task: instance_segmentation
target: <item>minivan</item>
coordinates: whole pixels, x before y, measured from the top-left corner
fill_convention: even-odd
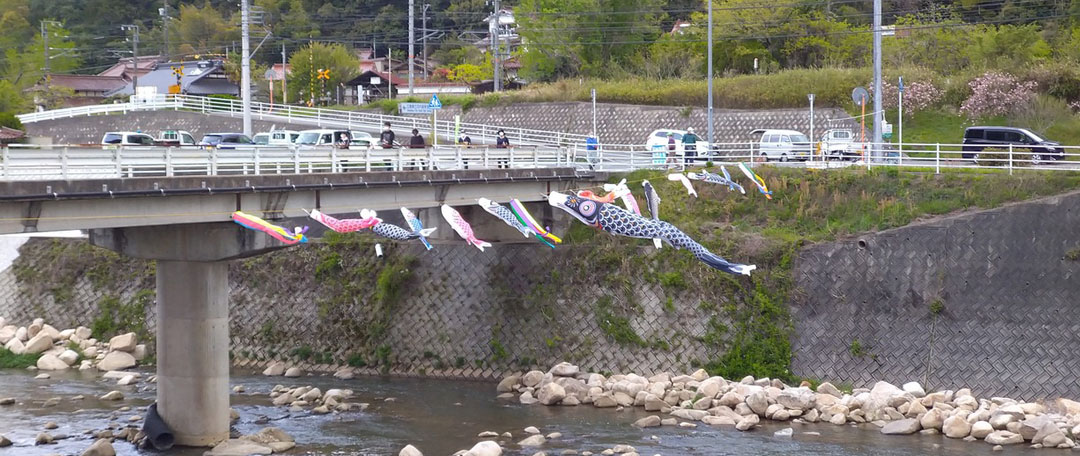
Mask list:
[[[777,160],[784,162],[793,159],[806,160],[810,158],[811,146],[810,139],[803,133],[792,130],[766,129],[758,129],[751,132],[751,134],[761,134],[761,140],[756,144],[759,152],[767,160]]]
[[[155,146],[155,140],[151,135],[135,132],[107,132],[101,140],[101,144],[107,146]]]
[[[989,147],[1004,149],[1008,149],[1010,145],[1015,149],[1020,148],[1030,150],[1032,161],[1036,162],[1049,159],[1060,160],[1065,157],[1063,150],[1058,142],[1048,140],[1025,128],[987,126],[975,126],[966,128],[964,135],[962,150],[962,158],[967,159],[979,160],[979,152]]]

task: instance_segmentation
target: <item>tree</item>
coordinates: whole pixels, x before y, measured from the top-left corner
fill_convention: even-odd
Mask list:
[[[292,70],[288,80],[289,100],[310,100],[313,90],[316,94],[316,101],[320,98],[318,94],[326,95],[323,90],[333,94],[337,86],[354,78],[359,72],[359,61],[350,49],[344,45],[335,43],[329,44],[314,42],[294,53],[289,60]],[[329,68],[329,80],[324,81],[317,79],[319,69],[325,70]]]
[[[221,13],[210,6],[198,7],[191,5],[181,5],[179,18],[176,22],[176,33],[181,52],[188,51],[199,54],[206,53],[217,53],[232,41],[238,41],[240,37],[237,28],[224,18]]]

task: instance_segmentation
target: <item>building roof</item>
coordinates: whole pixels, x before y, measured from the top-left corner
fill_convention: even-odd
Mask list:
[[[83,92],[96,91],[105,92],[115,90],[124,86],[126,83],[125,79],[119,76],[81,75],[53,74],[49,76],[49,83],[56,86],[67,87],[72,89],[77,92]]]
[[[160,63],[154,70],[139,78],[138,82],[141,87],[152,86],[156,87],[159,94],[167,94],[170,86],[176,84],[176,77],[173,72],[173,67],[181,67],[183,73],[181,81],[181,92],[193,95],[210,95],[215,94],[240,95],[240,87],[224,78],[224,66],[222,61],[218,60],[202,61],[172,62]],[[122,87],[106,94],[109,95],[133,95],[134,91],[132,83],[128,82]]]
[[[25,136],[25,132],[7,127],[0,126],[0,141],[7,141],[16,140],[21,138]]]
[[[273,72],[273,76],[269,80],[278,81],[285,79],[285,75],[291,74],[291,64],[282,64],[278,63],[273,65],[270,70]]]
[[[133,72],[133,70],[140,70],[140,77],[144,74],[141,70],[151,71],[158,63],[162,61],[161,57],[157,55],[149,55],[147,56],[139,56],[133,69],[132,58],[122,58],[114,65],[98,74],[100,76],[105,76],[120,77]]]
[[[345,85],[353,86],[360,85],[362,80],[364,81],[368,80],[372,76],[376,76],[382,78],[383,82],[389,79],[394,86],[398,86],[407,85],[408,83],[407,79],[401,78],[396,75],[372,70],[365,71],[351,80],[345,83]]]

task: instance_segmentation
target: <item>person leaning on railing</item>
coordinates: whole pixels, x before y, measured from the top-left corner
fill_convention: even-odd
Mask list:
[[[496,145],[496,149],[506,149],[510,147],[510,142],[503,129],[499,129],[497,132]],[[498,168],[510,168],[509,158],[499,158],[498,161]]]

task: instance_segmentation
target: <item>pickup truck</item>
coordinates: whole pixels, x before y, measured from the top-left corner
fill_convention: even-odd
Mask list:
[[[197,146],[192,134],[186,131],[170,130],[164,130],[161,134],[155,141],[156,145],[173,147],[182,146]]]

